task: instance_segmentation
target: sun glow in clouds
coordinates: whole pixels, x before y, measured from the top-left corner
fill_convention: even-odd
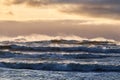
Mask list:
[[[74,19],[72,20],[76,19],[80,19],[81,18],[75,15],[68,15],[64,13],[59,12],[57,9],[58,8],[50,7],[51,8],[47,7],[41,7],[43,8],[37,7],[39,8],[35,7],[36,8],[32,7],[29,7],[25,5],[10,5],[12,6],[1,5],[0,8],[1,10],[0,14],[1,12],[0,16],[0,20],[12,20],[19,21],[34,20],[59,20],[70,19]]]
[[[0,0],[0,35],[13,36],[25,35],[36,34],[43,34],[54,35],[54,34],[58,35],[59,33],[63,34],[78,35],[82,37],[92,38],[96,37],[100,37],[111,38],[117,40],[119,40],[120,34],[120,9],[119,10],[120,4],[119,6],[120,2],[119,0],[112,1],[110,0]],[[29,31],[28,29],[29,27]]]
[[[26,0],[18,0],[20,1],[12,0],[0,0],[0,20],[9,20],[18,21],[39,20],[67,20],[65,19],[70,20],[88,20],[88,22],[86,23],[82,23],[85,24],[120,24],[120,21],[119,20],[103,18],[104,17],[99,18],[101,17],[93,17],[85,15],[81,13],[78,15],[72,13],[74,12],[65,13],[60,10],[64,9],[62,10],[67,9],[68,9],[73,7],[73,9],[75,4],[72,4],[74,5],[68,3],[67,5],[67,3],[63,4],[64,3],[60,2],[62,4],[57,3],[57,0],[56,1],[56,3],[51,3],[55,1],[53,1],[47,0],[49,1],[45,0],[44,2],[41,0],[36,1],[30,0],[32,1]],[[40,3],[41,1],[41,5]],[[77,5],[76,6],[77,8]]]

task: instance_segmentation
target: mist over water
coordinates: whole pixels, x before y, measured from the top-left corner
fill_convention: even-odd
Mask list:
[[[0,38],[0,41],[14,41],[18,42],[16,41],[20,42],[24,41],[23,42],[38,41],[51,40],[56,40],[54,39],[58,40],[62,40],[60,39],[67,40],[76,40],[80,41],[84,40],[97,41],[111,41],[115,42],[116,41],[112,39],[108,39],[101,37],[91,38],[91,39],[84,37],[82,37],[74,35],[67,35],[53,36],[39,34],[32,34],[32,35],[18,36],[14,37],[4,36],[0,36],[1,40]]]
[[[27,21],[23,22],[17,21],[6,21],[0,22],[0,35],[11,37],[12,35],[12,37],[21,36],[30,36],[32,34],[36,34],[40,35],[38,34],[45,35],[43,34],[48,35],[53,37],[60,36],[69,36],[73,35],[78,36],[83,38],[87,38],[91,39],[92,38],[101,37],[109,39],[120,40],[119,37],[120,37],[119,33],[120,35],[120,29],[119,25],[101,24],[97,25],[91,24],[86,24],[82,25],[83,21],[79,20],[51,20],[53,21],[47,20],[49,21]]]

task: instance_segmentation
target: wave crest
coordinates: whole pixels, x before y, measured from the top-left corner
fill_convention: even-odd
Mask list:
[[[94,41],[110,41],[115,42],[115,40],[111,39],[107,39],[102,37],[92,38],[93,39],[83,38],[79,36],[71,35],[54,36],[45,35],[37,34],[31,34],[33,35],[22,36],[12,37],[4,36],[0,36],[1,40],[0,38],[0,41],[8,41],[21,42],[25,42],[38,41],[52,40],[63,40],[61,39],[66,40],[76,40],[81,41],[85,40]]]

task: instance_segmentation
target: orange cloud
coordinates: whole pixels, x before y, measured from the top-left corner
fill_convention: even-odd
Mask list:
[[[34,7],[47,6],[49,8],[50,5],[54,6],[55,8],[57,4],[59,8],[60,6],[62,10],[60,10],[58,11],[64,12],[70,14],[70,13],[74,13],[76,15],[80,15],[92,17],[104,18],[115,19],[120,19],[120,8],[119,10],[120,5],[118,4],[120,4],[120,0],[113,0],[115,1],[111,0],[3,0],[5,1],[4,3],[8,5],[13,5],[24,4]],[[68,5],[67,7],[63,5]],[[75,5],[76,7],[73,6]]]

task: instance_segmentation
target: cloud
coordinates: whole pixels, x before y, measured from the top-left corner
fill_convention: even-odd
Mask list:
[[[5,14],[12,15],[13,17],[14,13],[10,11]]]
[[[25,35],[38,34],[42,34],[55,36],[62,35],[62,34],[65,35],[76,35],[78,36],[91,38],[98,37],[102,37],[118,40],[120,41],[120,24],[113,25],[109,24],[98,24],[100,25],[88,24],[89,25],[85,24],[85,25],[82,23],[86,23],[90,21],[82,21],[76,20],[78,21],[68,20],[55,20],[51,21],[50,19],[50,21],[44,20],[46,21],[40,20],[42,21],[25,21],[27,22],[20,21],[22,22],[16,21],[0,21],[0,35],[7,36],[14,36]]]
[[[45,5],[50,3],[50,0],[8,0],[3,2],[7,5],[13,5],[22,4],[26,4],[30,6],[36,6]]]
[[[101,18],[118,19],[120,19],[120,8],[119,10],[120,6],[97,6],[93,5],[83,6],[85,5],[81,6],[77,5],[79,6],[73,6],[62,9],[61,10],[62,12],[69,13],[70,15],[70,13],[74,14],[87,16]]]
[[[5,2],[5,4],[10,5],[26,4],[33,7],[36,6],[34,7],[38,6],[36,7],[44,6],[48,6],[53,5],[51,6],[58,5],[60,7],[61,7],[59,11],[63,12],[68,13],[68,14],[73,13],[77,15],[81,15],[93,17],[109,18],[112,19],[120,19],[120,0],[4,0]],[[67,7],[65,6],[66,4],[67,6]]]
[[[82,5],[80,4],[85,5],[83,4],[90,5],[94,5],[92,4],[99,5],[119,5],[120,4],[120,0],[6,0],[8,1],[4,0],[5,3],[14,4],[19,4],[28,3],[29,5],[29,2],[31,6],[36,4],[36,5],[40,4],[44,5],[49,4],[49,5],[52,4],[73,4]]]

